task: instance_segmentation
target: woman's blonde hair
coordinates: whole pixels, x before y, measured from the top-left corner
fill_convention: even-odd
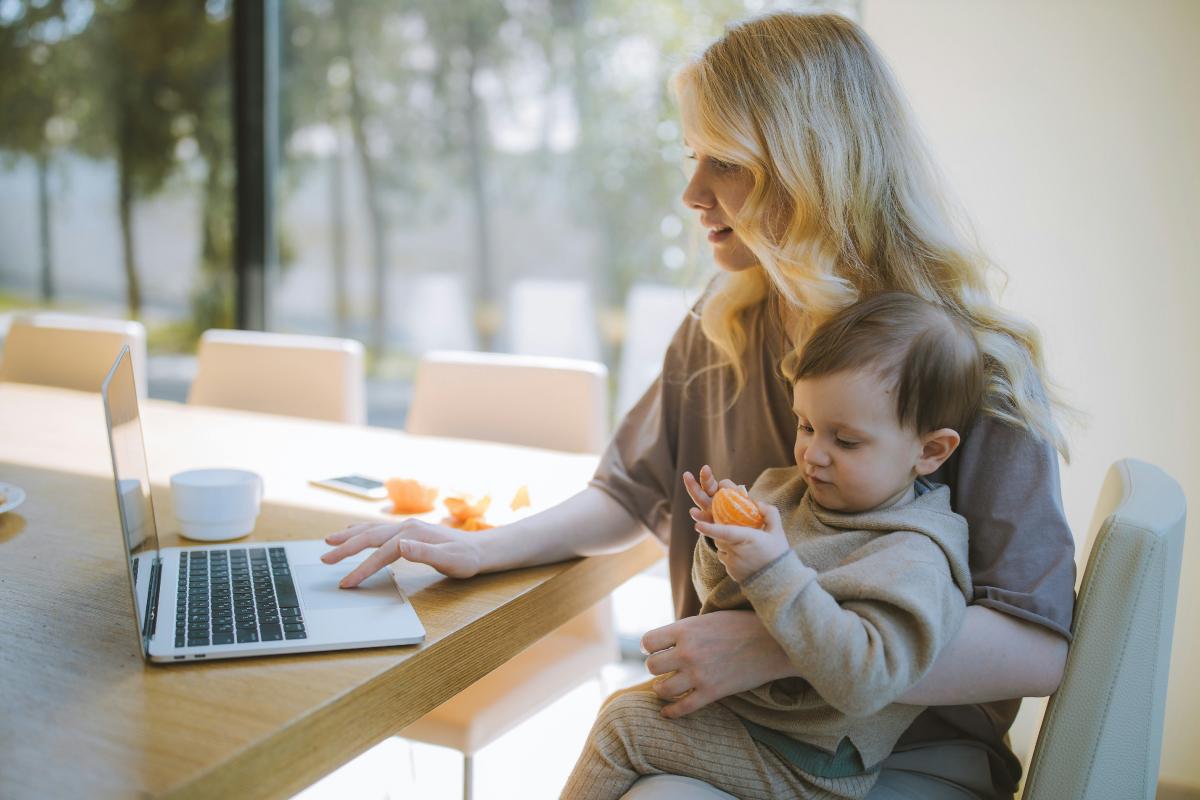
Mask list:
[[[809,332],[863,295],[884,291],[907,291],[944,307],[969,321],[985,358],[988,386],[985,412],[1051,441],[1066,458],[1068,446],[1056,420],[1038,332],[1033,325],[1001,309],[992,298],[986,279],[991,263],[956,225],[956,217],[894,77],[871,41],[857,25],[840,15],[785,13],[762,16],[735,25],[671,79],[690,147],[750,172],[754,186],[731,224],[762,267],[717,275],[701,306],[701,327],[720,355],[715,367],[732,369],[737,393],[745,386],[746,312],[771,297],[794,346],[780,367],[790,378]]]

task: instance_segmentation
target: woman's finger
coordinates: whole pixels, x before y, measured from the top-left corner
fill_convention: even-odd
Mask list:
[[[652,675],[665,675],[678,670],[682,665],[682,660],[673,647],[650,654],[645,661],[645,666]]]
[[[338,544],[343,543],[363,530],[379,523],[351,523],[341,530],[329,534],[325,537],[325,541],[330,544]]]
[[[711,510],[703,510],[694,507],[688,511],[693,520],[700,522],[712,522],[713,520]]]
[[[695,688],[688,676],[683,673],[674,672],[652,682],[653,691],[661,698],[668,701],[675,700],[690,692]]]
[[[369,547],[378,547],[387,541],[399,532],[398,526],[390,524],[384,525],[369,525],[365,526],[351,537],[338,546],[322,555],[321,560],[325,563],[336,563],[349,556],[356,554]]]
[[[706,464],[701,468],[700,475],[700,485],[709,496],[715,495],[719,487],[718,483],[710,466]]]
[[[693,690],[678,699],[663,706],[660,713],[665,717],[672,719],[677,719],[685,716],[713,702],[715,698],[700,690]]]
[[[680,623],[676,622],[645,632],[641,640],[641,645],[643,652],[650,654],[659,652],[675,646],[677,640]]]
[[[399,535],[395,535],[386,543],[380,546],[376,551],[342,579],[339,583],[339,588],[351,588],[356,586],[390,563],[404,556],[404,547],[410,543]]]

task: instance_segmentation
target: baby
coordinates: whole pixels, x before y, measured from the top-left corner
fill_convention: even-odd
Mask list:
[[[704,612],[751,607],[791,660],[799,675],[725,698],[676,721],[660,716],[663,701],[645,684],[616,694],[606,702],[565,788],[566,798],[620,798],[641,775],[664,773],[693,776],[740,798],[814,797],[864,798],[878,776],[878,766],[923,707],[897,703],[897,698],[920,679],[958,629],[971,592],[965,520],[950,510],[950,489],[926,481],[958,447],[962,432],[979,411],[984,391],[983,359],[971,329],[955,315],[911,295],[885,292],[858,302],[819,327],[809,338],[794,370],[794,409],[798,418],[794,467],[767,469],[749,490],[765,520],[765,529],[716,524],[709,507],[719,484],[707,464],[697,480],[688,472],[683,479],[698,507],[692,510],[699,534],[691,573]]]

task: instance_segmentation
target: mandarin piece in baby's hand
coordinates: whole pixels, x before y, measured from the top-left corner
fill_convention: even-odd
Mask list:
[[[714,521],[720,524],[741,526],[762,529],[765,525],[765,519],[743,486],[724,486],[712,497],[711,511]]]
[[[419,514],[431,511],[434,507],[434,501],[439,491],[434,487],[428,487],[412,479],[391,478],[387,480],[385,484],[392,506],[391,512],[395,514]]]

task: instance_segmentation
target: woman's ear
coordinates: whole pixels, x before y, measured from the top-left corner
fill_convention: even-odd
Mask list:
[[[950,456],[960,444],[960,436],[955,430],[948,428],[943,428],[928,433],[921,436],[922,450],[915,467],[917,475],[928,475],[936,471]]]

